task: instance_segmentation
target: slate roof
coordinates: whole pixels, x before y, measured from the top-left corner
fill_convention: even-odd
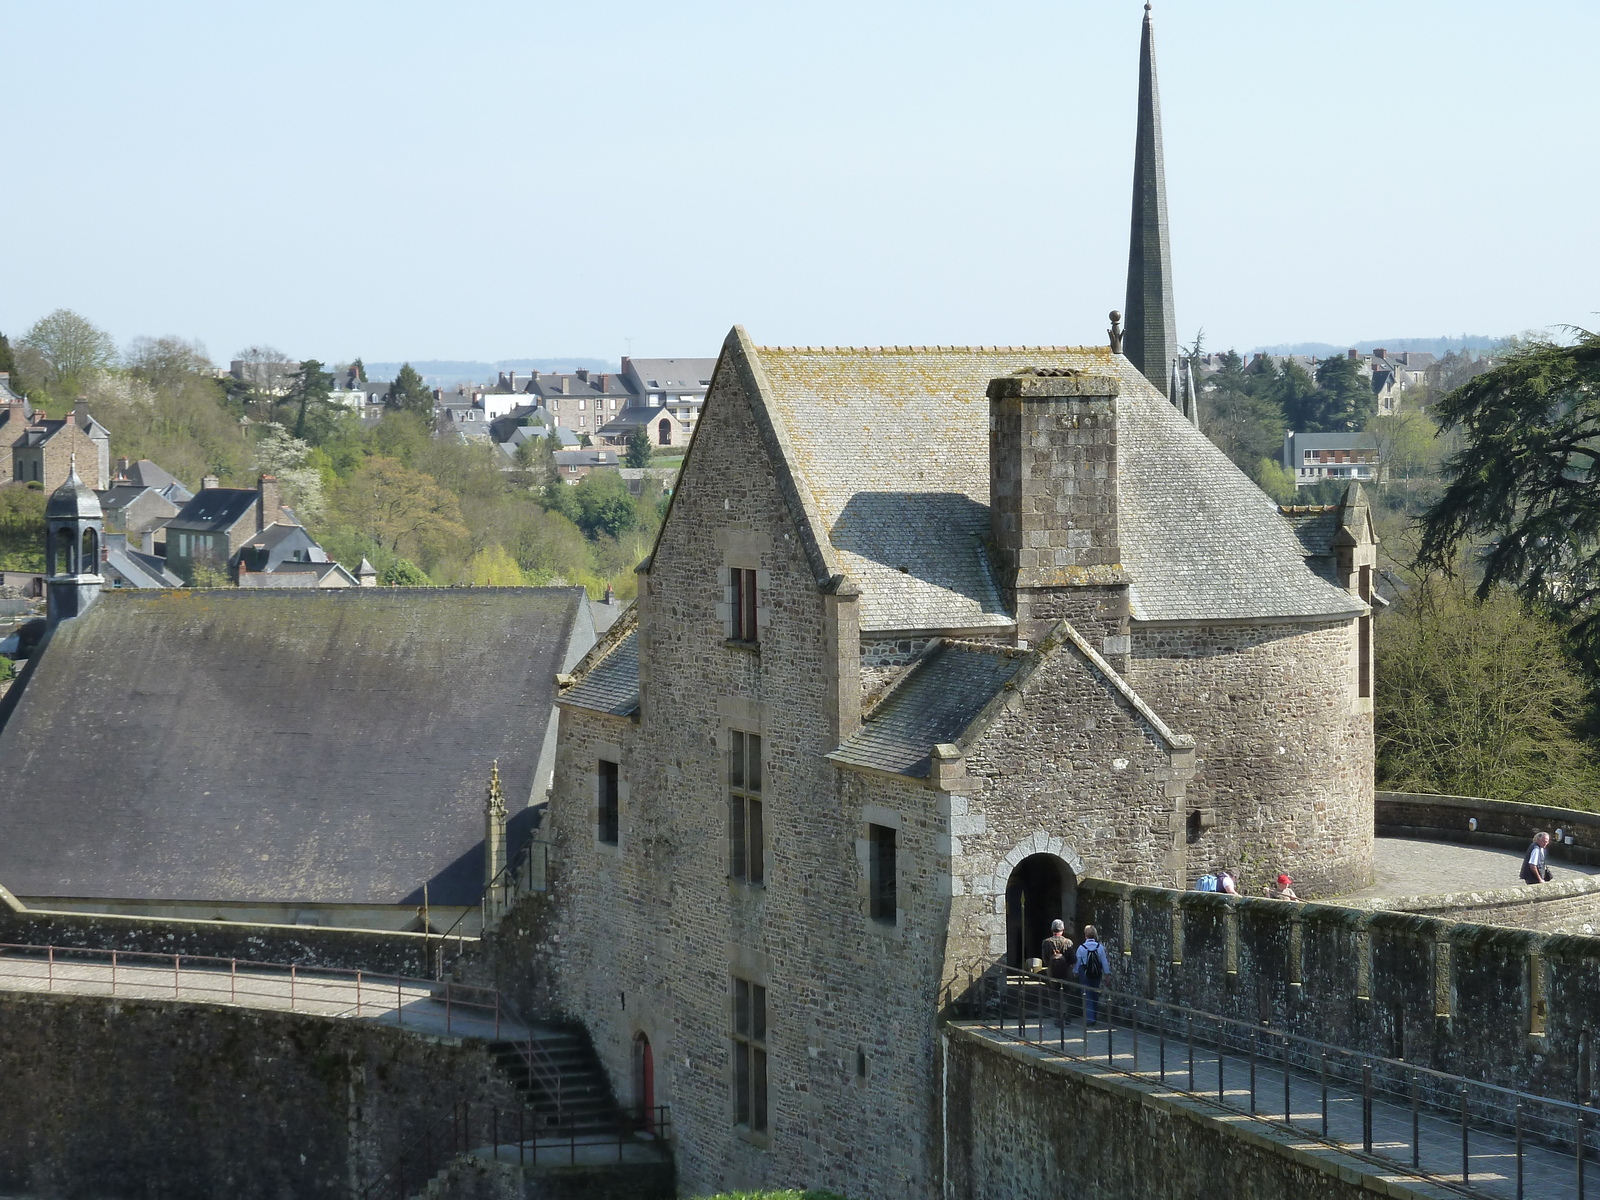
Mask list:
[[[260,494],[254,489],[220,488],[205,488],[182,507],[177,515],[167,523],[167,528],[209,532],[226,531],[254,510]]]
[[[581,588],[352,588],[335,590],[109,591],[84,615],[57,627],[0,736],[6,783],[0,793],[0,883],[22,896],[419,904],[424,881],[435,904],[475,904],[482,887],[483,796],[491,761],[497,759],[513,815],[529,802],[551,713],[555,674],[564,667],[584,596]]]
[[[931,765],[930,749],[936,744],[955,742],[991,700],[1013,680],[1029,657],[1028,653],[979,643],[946,642],[929,651],[913,668],[910,674],[865,718],[860,729],[828,757],[842,763],[873,768],[918,778],[928,777]]]
[[[619,716],[632,716],[639,709],[638,637],[636,628],[631,627],[608,646],[597,647],[597,660],[580,665],[582,679],[561,694],[559,704]]]
[[[108,489],[97,491],[103,513],[108,515],[119,511],[149,491],[155,490],[147,485],[129,483],[115,485]]]
[[[182,486],[176,478],[149,459],[129,461],[125,474],[130,483],[145,487],[152,487],[164,491],[173,485]]]
[[[1130,600],[1133,618],[1147,621],[1352,615],[1362,607],[1307,567],[1295,536],[1270,500],[1127,362],[1104,348],[758,348],[745,344],[803,502],[816,514],[818,540],[860,589],[863,632],[914,629],[973,629],[1011,624],[981,546],[988,535],[988,381],[1024,368],[1087,368],[1119,378],[1119,518],[1123,564],[1131,577]]]
[[[182,581],[178,576],[167,570],[161,558],[124,547],[108,549],[104,563],[108,569],[107,574],[118,575],[131,587],[150,589],[162,589],[182,586]]]

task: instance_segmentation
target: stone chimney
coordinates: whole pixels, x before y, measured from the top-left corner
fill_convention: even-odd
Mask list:
[[[1380,360],[1387,360],[1387,353],[1385,348],[1376,348],[1373,352],[1373,357]]]
[[[585,383],[589,383],[590,373],[587,369],[577,369],[575,373],[578,379]]]
[[[220,486],[220,482],[219,477],[214,474],[207,474],[202,478],[201,485],[202,490],[210,489],[214,489]]]
[[[1117,400],[1121,386],[1114,377],[1071,369],[1027,369],[989,383],[991,536],[1002,589],[1018,620],[1018,639],[1032,645],[1064,618],[1107,656],[1127,654],[1127,577],[1122,567],[1118,519]]]
[[[278,520],[282,502],[281,489],[275,475],[264,474],[259,477],[257,511],[257,532],[261,531]]]
[[[1358,351],[1354,348],[1352,348],[1347,351],[1347,356],[1350,361],[1357,361],[1359,356]]]
[[[129,479],[129,472],[131,464],[129,458],[125,456],[119,458],[118,463],[118,481],[124,481]]]

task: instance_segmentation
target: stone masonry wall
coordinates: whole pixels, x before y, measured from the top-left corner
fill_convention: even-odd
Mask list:
[[[1254,893],[1281,870],[1291,874],[1302,897],[1353,891],[1371,881],[1373,832],[1373,746],[1371,714],[1356,702],[1356,635],[1353,621],[1320,623],[1192,627],[1133,627],[1129,682],[1171,727],[1196,738],[1196,773],[1189,786],[1188,809],[1212,812],[1216,823],[1186,847],[1188,879],[1225,867],[1238,873],[1243,889]]]
[[[681,1186],[688,1194],[795,1183],[829,1186],[862,1199],[927,1193],[934,1084],[930,1047],[938,956],[903,955],[895,932],[876,930],[863,905],[864,798],[843,787],[831,762],[829,680],[839,669],[826,650],[836,637],[818,584],[734,370],[726,360],[711,393],[639,600],[642,709],[639,728],[622,742],[622,845],[600,848],[593,837],[591,775],[604,719],[564,711],[551,805],[560,942],[553,958],[565,1010],[582,1016],[620,1094],[628,1095],[632,1038],[643,1031],[653,1047],[657,1102],[671,1104]],[[729,878],[726,769],[730,729],[758,733],[763,740],[766,884],[754,887]],[[767,987],[770,1131],[764,1136],[735,1128],[732,1098],[731,1004],[734,975]],[[726,571],[757,571],[759,648],[727,644]],[[905,936],[942,938],[946,898],[929,899],[909,883]],[[916,792],[876,803],[899,814],[908,839],[936,821],[937,797]],[[936,869],[936,851],[906,848],[915,872]]]
[[[1016,1046],[999,1046],[955,1028],[949,1032],[946,1108],[949,1125],[950,1200],[1056,1200],[1059,1196],[1092,1200],[1192,1200],[1196,1197],[1229,1197],[1233,1200],[1355,1200],[1359,1197],[1415,1198],[1443,1196],[1443,1189],[1413,1189],[1346,1156],[1322,1151],[1249,1122],[1220,1122],[1198,1104],[1166,1091],[1097,1076],[1062,1063],[1038,1061]]]
[[[342,1200],[421,1138],[458,1098],[510,1105],[514,1095],[480,1044],[416,1035],[372,1023],[220,1006],[79,996],[0,993],[0,1123],[0,1192],[52,1197],[115,1196],[133,1200],[283,1200]]]
[[[0,894],[0,943],[69,947],[163,954],[178,954],[408,975],[417,978],[434,978],[439,939],[412,933],[73,913],[45,912],[19,908],[6,894]]]
[[[1087,874],[1159,884],[1175,882],[1180,873],[1182,771],[1175,770],[1165,743],[1087,659],[1069,645],[1058,649],[1011,698],[1006,709],[966,755],[967,785],[952,797],[953,908],[945,980],[957,992],[1006,952],[1006,887],[1013,868],[1028,855],[1044,851],[1064,861],[1076,877]]]
[[[1108,986],[1272,1026],[1332,1043],[1504,1086],[1586,1103],[1600,1098],[1600,1054],[1592,1031],[1600,1026],[1600,939],[1450,922],[1405,914],[1146,888],[1095,880],[1079,884],[1079,919],[1097,921],[1112,952],[1113,970]],[[1541,1033],[1535,1020],[1535,983],[1545,999]]]

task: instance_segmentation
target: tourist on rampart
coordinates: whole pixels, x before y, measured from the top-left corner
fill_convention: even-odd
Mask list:
[[[1218,891],[1229,895],[1239,895],[1235,876],[1230,872],[1225,870],[1217,872]]]
[[[1083,985],[1086,1024],[1097,1024],[1099,990],[1109,969],[1109,961],[1104,948],[1098,939],[1098,932],[1093,924],[1084,927],[1084,939],[1077,952],[1075,974],[1079,983]]]
[[[1539,831],[1535,836],[1523,859],[1520,875],[1524,883],[1533,884],[1551,881],[1552,872],[1546,861],[1550,836],[1549,832]]]
[[[1292,878],[1286,874],[1279,874],[1274,884],[1269,884],[1267,892],[1269,898],[1293,901],[1298,901],[1299,897],[1294,890]]]
[[[1052,978],[1065,979],[1070,977],[1072,965],[1071,952],[1074,944],[1065,934],[1064,921],[1057,919],[1052,921],[1050,934],[1043,940],[1041,948],[1041,961]]]

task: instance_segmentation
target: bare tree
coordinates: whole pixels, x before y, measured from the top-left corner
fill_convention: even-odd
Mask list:
[[[212,364],[202,343],[172,335],[156,338],[144,336],[134,338],[123,355],[123,361],[134,375],[154,387],[170,393],[178,391],[190,375],[211,371]]]

